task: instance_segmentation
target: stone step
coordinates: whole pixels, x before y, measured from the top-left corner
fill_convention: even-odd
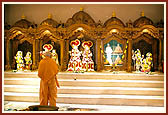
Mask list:
[[[124,106],[126,105],[131,106],[164,106],[164,96],[146,96],[128,95],[92,95],[70,94],[69,95],[65,94],[58,94],[57,103],[75,104],[87,104],[98,105],[96,104],[103,105],[117,105]],[[39,94],[35,93],[16,93],[6,92],[5,91],[4,96],[5,101],[9,101],[26,102],[39,102]]]
[[[122,87],[69,87],[63,86],[60,88],[58,88],[58,94],[89,94],[106,95],[142,95],[159,96],[163,96],[164,94],[164,89],[162,88],[142,88]],[[10,92],[27,93],[39,93],[39,86],[35,86],[21,85],[4,85],[4,91],[6,92]]]
[[[135,73],[129,74],[131,73],[121,73],[117,74],[109,73],[105,72],[107,73],[94,72],[88,73],[90,72],[86,73],[73,73],[63,72],[59,72],[58,77],[60,79],[75,79],[73,78],[82,79],[106,79],[111,80],[109,79],[114,80],[142,80],[163,81],[164,79],[164,75],[160,73],[157,73],[150,75],[142,73],[141,74]],[[9,72],[5,72],[4,75],[5,78],[38,78],[37,73],[38,72],[32,72],[28,73],[28,72],[21,73]]]
[[[138,87],[155,88],[163,88],[164,86],[164,81],[155,81],[133,80],[105,80],[97,79],[93,80],[92,78],[92,80],[84,79],[80,80],[79,78],[79,80],[67,79],[59,79],[60,86],[66,86],[83,87]],[[4,85],[38,85],[39,87],[40,83],[40,79],[38,78],[4,78]]]

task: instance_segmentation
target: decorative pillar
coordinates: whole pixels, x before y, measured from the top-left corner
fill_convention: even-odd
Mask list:
[[[36,62],[35,64],[36,60],[36,52],[35,54],[36,50],[36,41],[34,39],[33,44],[33,61],[32,70],[33,70],[37,69]]]
[[[7,70],[11,69],[11,67],[9,63],[9,42],[10,42],[8,38],[6,41],[6,62],[5,69]]]
[[[96,43],[97,41],[96,45],[97,43],[96,47],[97,46],[96,50],[97,48],[97,70],[98,72],[101,71],[101,48],[100,50],[101,43],[101,39],[97,39]]]
[[[39,62],[40,58],[38,57],[40,57],[39,44],[39,39],[37,39],[36,42],[36,66],[38,67]]]
[[[68,65],[70,53],[69,55],[69,43],[70,45],[69,40],[66,40],[66,64],[64,65]]]
[[[12,61],[11,68],[14,69],[15,69],[16,60],[14,59],[14,55],[15,57],[18,50],[18,46],[19,42],[18,40],[12,40],[12,43],[13,47],[11,48],[13,48],[12,52],[11,56],[12,54]]]
[[[163,40],[159,39],[159,69],[158,67],[159,71],[162,71],[162,46],[163,48],[162,44],[163,46],[162,41]]]
[[[132,58],[132,39],[129,39],[128,42],[128,59],[127,68],[127,72],[132,72],[131,66]]]
[[[157,68],[157,41],[154,40],[152,44],[153,55],[152,53],[153,57],[152,55],[153,59],[153,67],[155,71]],[[160,52],[159,51],[159,53],[160,53]]]
[[[41,41],[39,41],[40,45],[40,51],[43,51],[43,47],[42,49],[43,45],[43,40],[42,39],[38,39]],[[42,58],[40,55],[39,62]]]
[[[64,65],[65,67],[64,62],[64,52],[65,48],[64,50],[65,44],[65,43],[63,39],[60,40],[61,50],[61,56],[60,61],[61,69],[60,67],[61,71],[64,71]]]

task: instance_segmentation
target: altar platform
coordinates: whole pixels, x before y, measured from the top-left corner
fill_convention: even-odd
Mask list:
[[[104,72],[73,73],[65,72],[59,72],[58,79],[60,84],[60,88],[58,90],[58,96],[57,101],[58,105],[70,105],[83,106],[88,105],[93,107],[96,106],[100,107],[107,106],[119,106],[123,107],[128,106],[126,107],[132,106],[137,107],[159,107],[163,109],[165,106],[165,100],[164,96],[165,94],[164,83],[165,77],[163,73],[154,72],[150,75],[143,73],[139,73],[135,72],[129,73],[122,71],[116,72],[116,73],[104,71]],[[3,79],[4,81],[4,102],[12,102],[39,103],[39,90],[40,80],[37,75],[37,71],[31,72],[17,72],[5,71]]]

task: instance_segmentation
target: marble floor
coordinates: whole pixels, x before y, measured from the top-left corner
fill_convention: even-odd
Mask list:
[[[74,104],[65,104],[57,103],[57,107],[59,107],[58,111],[43,111],[43,113],[68,113],[74,113],[78,112],[85,113],[166,113],[166,108],[164,107],[158,107],[140,106],[121,106],[103,105],[92,105]],[[28,107],[34,105],[39,105],[39,103],[21,102],[4,102],[3,111],[5,113],[20,113],[22,112],[31,113],[29,112],[34,113],[34,112],[36,113],[38,111],[22,111]]]

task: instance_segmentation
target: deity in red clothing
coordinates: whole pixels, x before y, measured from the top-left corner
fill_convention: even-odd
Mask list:
[[[77,39],[73,41],[72,40],[70,44],[72,48],[72,51],[69,51],[70,55],[71,56],[68,64],[68,68],[67,71],[78,72],[82,71],[81,61],[80,57],[81,55],[81,51],[78,50],[78,46],[80,45],[80,41]]]
[[[83,56],[82,61],[82,70],[85,71],[94,71],[94,63],[92,59],[92,52],[90,51],[90,47],[94,46],[92,45],[94,44],[90,41],[84,41],[82,44],[82,46],[84,49],[82,56]]]

